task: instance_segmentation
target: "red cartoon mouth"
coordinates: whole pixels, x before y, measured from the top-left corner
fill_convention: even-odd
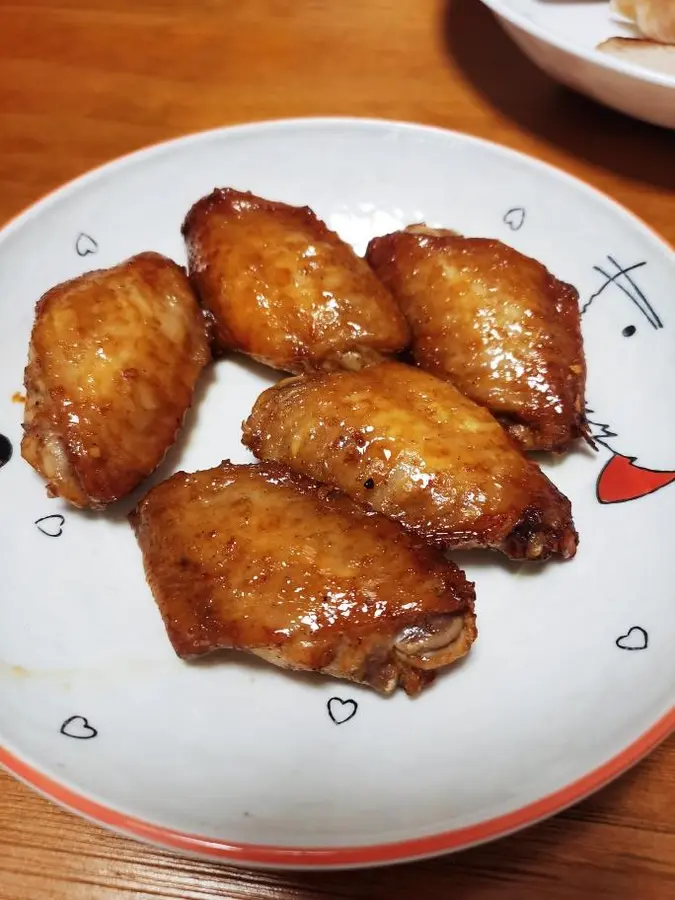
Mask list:
[[[634,459],[617,454],[607,462],[599,476],[597,484],[597,495],[599,502],[608,504],[633,500],[654,492],[675,481],[675,471],[660,471],[643,468],[634,464]]]

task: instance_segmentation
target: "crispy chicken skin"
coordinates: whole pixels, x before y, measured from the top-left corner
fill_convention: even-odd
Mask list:
[[[129,259],[114,268],[90,272],[52,288],[38,301],[25,374],[26,401],[22,455],[47,482],[49,496],[60,496],[77,507],[101,508],[127,494],[155,469],[174,440],[191,400],[196,381],[210,356],[204,318],[182,268],[159,254],[146,252]]]
[[[463,393],[492,412],[523,450],[564,451],[578,437],[587,435],[585,416],[585,369],[577,290],[555,278],[539,263],[496,240],[462,237],[448,231],[414,227],[371,240],[367,253],[369,263],[397,300],[413,332],[413,355],[420,367],[452,382]]]
[[[532,461],[525,458],[490,413],[461,394],[453,385],[416,368],[388,360],[355,373],[341,372],[287,378],[262,393],[244,426],[243,441],[259,459],[280,461],[298,472],[335,487],[397,521],[421,537],[446,548],[492,547],[515,559],[543,559],[555,553],[569,559],[575,553],[577,541],[569,503]]]
[[[307,207],[298,208],[227,188],[214,190],[191,208],[182,227],[188,250],[190,276],[202,303],[214,319],[216,344],[219,349],[239,351],[273,367],[292,373],[345,367],[355,369],[406,347],[410,332],[396,304],[365,262]]]
[[[384,693],[391,693],[400,684],[408,694],[416,694],[434,679],[436,670],[467,654],[476,636],[473,586],[456,566],[395,523],[363,507],[336,491],[306,479],[277,464],[235,465],[226,461],[216,468],[191,474],[180,472],[150,491],[130,516],[143,556],[146,575],[176,653],[186,659],[221,649],[246,650],[282,668],[319,672],[367,684]]]

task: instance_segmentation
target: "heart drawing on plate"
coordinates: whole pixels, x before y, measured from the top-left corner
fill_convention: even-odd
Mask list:
[[[63,526],[65,522],[64,516],[60,514],[53,514],[41,518],[35,521],[35,524],[41,533],[49,537],[59,537],[63,532]]]
[[[97,729],[90,725],[87,719],[82,716],[76,715],[69,718],[63,723],[60,729],[60,733],[71,738],[81,740],[88,740],[94,738],[98,735]]]
[[[328,700],[327,705],[328,713],[331,719],[337,726],[345,723],[354,717],[358,708],[357,702],[352,699],[344,700],[338,697],[333,697]]]
[[[639,650],[645,650],[648,646],[648,634],[646,630],[639,626],[632,626],[627,633],[620,636],[615,642],[620,649],[632,651]]]
[[[79,256],[84,257],[91,254],[95,254],[99,250],[98,242],[89,235],[84,233],[80,233],[77,238],[75,246],[76,251]]]
[[[503,218],[504,223],[507,224],[512,231],[518,231],[523,226],[526,216],[526,212],[524,208],[519,207],[517,208],[513,208],[507,211]]]

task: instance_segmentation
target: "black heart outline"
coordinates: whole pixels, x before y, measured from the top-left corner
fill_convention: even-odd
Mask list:
[[[76,239],[75,246],[76,253],[81,257],[97,253],[99,248],[98,242],[88,234],[81,232]]]
[[[523,227],[526,217],[526,210],[522,207],[515,207],[508,210],[503,217],[503,222],[513,231],[518,231]],[[514,214],[518,214],[519,218],[518,220],[514,220]]]
[[[13,455],[13,446],[9,438],[7,438],[4,434],[0,433],[0,468],[7,464],[11,459]]]
[[[61,514],[50,514],[50,515],[42,517],[34,522],[40,532],[46,536],[52,538],[59,538],[63,533],[63,529],[65,522],[65,517]],[[53,533],[41,527],[40,523],[50,520],[54,520],[55,519],[60,519],[59,528],[58,533]]]
[[[615,641],[616,646],[620,649],[627,651],[641,651],[647,649],[649,644],[649,639],[648,632],[641,626],[634,625],[630,627],[626,633],[619,636]],[[633,632],[640,632],[643,639],[643,646],[626,646],[623,642],[630,638]]]
[[[60,729],[61,734],[72,739],[79,740],[90,740],[98,736],[98,730],[91,725],[86,717],[79,715],[74,715],[65,720]],[[74,734],[68,731],[68,727],[77,721],[81,724],[82,730],[89,733],[79,734]]]
[[[346,700],[336,696],[333,696],[326,702],[328,714],[333,723],[337,725],[344,724],[352,719],[356,714],[358,710],[358,703],[354,700],[350,698]],[[335,716],[332,707],[333,704],[340,704],[340,707],[351,707],[351,711],[344,718]]]

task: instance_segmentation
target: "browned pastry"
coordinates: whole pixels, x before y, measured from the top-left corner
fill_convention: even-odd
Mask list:
[[[130,492],[157,467],[174,439],[189,406],[196,381],[210,357],[204,319],[183,269],[162,255],[147,252],[131,258],[114,268],[90,272],[50,289],[37,304],[25,376],[26,402],[22,456],[47,480],[49,496],[60,496],[78,507],[100,508]]]
[[[643,36],[650,39],[654,42],[660,42],[664,45],[675,45],[675,3],[671,0],[612,0],[612,10],[635,23]]]
[[[393,299],[363,260],[307,207],[298,208],[227,188],[218,189],[194,204],[182,226],[188,250],[190,276],[203,304],[213,317],[218,349],[239,351],[275,368],[290,372],[337,368],[356,368],[403,349],[410,337],[407,326]]]
[[[634,38],[612,37],[600,43],[597,47],[599,51],[610,54],[626,62],[636,64],[648,69],[671,76],[675,76],[675,42],[668,44],[650,40],[645,40]]]
[[[339,492],[293,474],[278,464],[236,465],[224,461],[219,467],[193,474],[179,473],[150,491],[130,517],[143,554],[146,575],[176,653],[186,659],[221,649],[246,650],[282,668],[319,672],[369,685],[385,694],[394,691],[400,683],[408,694],[416,694],[434,679],[436,670],[467,654],[476,636],[473,586],[456,566],[393,522],[357,504]]]
[[[496,240],[462,237],[448,231],[414,227],[371,240],[366,258],[399,303],[413,333],[413,356],[421,367],[453,383],[463,393],[492,412],[523,449],[563,451],[578,437],[587,435],[584,404],[585,370],[577,290],[555,278],[539,263]]]
[[[531,461],[525,458],[490,413],[461,394],[452,384],[413,367],[389,360],[355,373],[343,372],[299,376],[282,381],[262,393],[244,427],[243,441],[259,459],[278,461],[299,472],[335,487],[395,520],[425,539],[445,547],[493,547],[516,559],[543,559],[555,553],[569,559],[575,553],[577,541],[569,502]]]

